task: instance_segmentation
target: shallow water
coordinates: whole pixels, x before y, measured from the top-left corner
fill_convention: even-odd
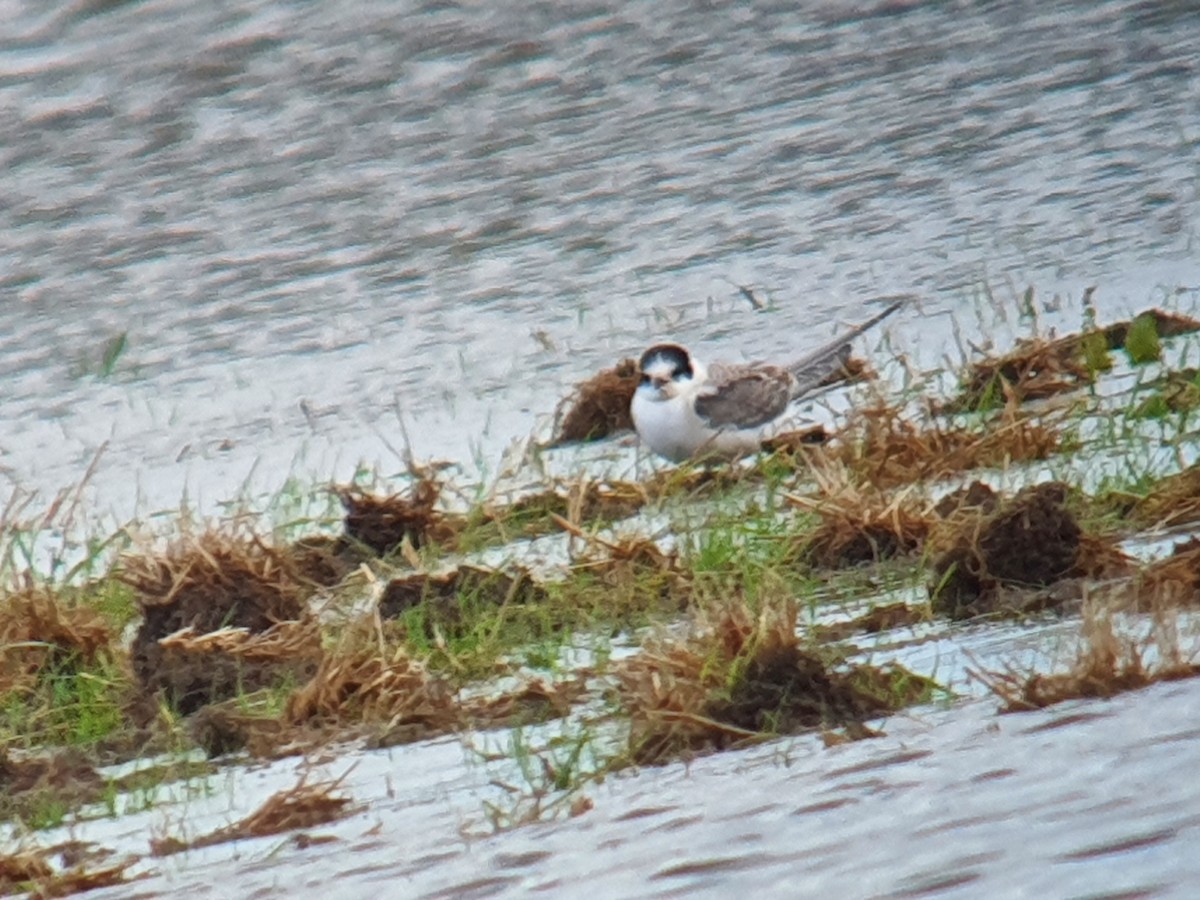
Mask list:
[[[481,811],[484,800],[506,805],[505,793],[488,780],[518,781],[511,770],[482,764],[452,738],[372,753],[343,747],[310,766],[293,759],[229,772],[210,780],[210,790],[175,801],[161,794],[154,810],[64,829],[60,836],[95,841],[120,853],[146,854],[150,837],[196,837],[246,815],[271,792],[292,787],[305,770],[310,781],[342,777],[340,791],[362,805],[359,812],[331,825],[307,829],[310,837],[334,836],[335,842],[299,847],[291,836],[251,839],[136,864],[146,879],[93,896],[287,896],[320,891],[329,897],[357,897],[367,890],[403,897],[576,896],[583,885],[597,897],[724,895],[734,888],[765,896],[1190,896],[1200,876],[1200,861],[1192,851],[1200,824],[1196,780],[1180,776],[1200,762],[1200,733],[1192,715],[1200,696],[1200,681],[1161,684],[1108,701],[1075,702],[1030,714],[997,716],[991,699],[965,699],[948,708],[921,708],[886,721],[884,737],[829,748],[810,735],[615,777],[586,791],[595,807],[576,818],[489,835]],[[960,650],[984,651],[969,629],[954,639]],[[1003,630],[1014,647],[1021,643],[1020,629]]]
[[[1200,18],[1186,4],[1029,2],[972,12],[951,4],[882,4],[850,17],[842,4],[699,8],[675,2],[501,4],[359,2],[355,4],[128,2],[23,3],[0,2],[0,197],[0,480],[45,494],[75,482],[104,444],[90,496],[92,509],[124,516],[189,503],[206,510],[240,490],[276,491],[290,472],[307,479],[350,478],[358,462],[397,472],[402,414],[417,453],[494,471],[502,447],[539,427],[570,384],[663,335],[719,347],[724,356],[791,354],[882,295],[914,294],[920,303],[894,324],[899,344],[933,357],[956,352],[946,311],[958,314],[968,340],[989,336],[972,311],[986,284],[1007,308],[1027,284],[1068,304],[1057,320],[1076,327],[1082,286],[1093,283],[1105,319],[1200,284],[1196,260]],[[776,310],[757,315],[735,287],[744,283]],[[105,376],[104,347],[123,334],[127,345]]]

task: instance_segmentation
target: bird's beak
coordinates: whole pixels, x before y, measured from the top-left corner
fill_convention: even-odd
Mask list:
[[[669,378],[661,376],[656,376],[650,380],[653,386],[657,391],[662,392],[670,382]]]

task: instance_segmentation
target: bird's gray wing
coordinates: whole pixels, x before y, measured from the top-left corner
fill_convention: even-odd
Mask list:
[[[785,411],[793,395],[795,379],[787,369],[775,366],[744,366],[715,364],[709,368],[709,382],[696,398],[695,409],[698,416],[714,429],[741,429],[756,428],[771,422]]]
[[[849,357],[851,341],[871,328],[903,306],[903,302],[895,302],[865,322],[837,336],[789,365],[787,369],[795,377],[795,391],[792,396],[796,398],[803,396],[818,387],[821,381],[838,370]]]

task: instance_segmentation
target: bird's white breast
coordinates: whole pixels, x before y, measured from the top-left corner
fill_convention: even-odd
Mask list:
[[[679,395],[666,400],[655,399],[653,387],[643,386],[635,391],[630,410],[635,427],[641,440],[654,452],[675,462],[687,459],[711,436],[695,413],[690,396]]]
[[[699,387],[693,387],[665,400],[659,399],[655,390],[648,386],[641,386],[635,391],[630,410],[634,424],[640,438],[653,452],[674,462],[679,462],[695,457],[737,457],[758,451],[763,430],[714,430],[695,413],[694,400]]]

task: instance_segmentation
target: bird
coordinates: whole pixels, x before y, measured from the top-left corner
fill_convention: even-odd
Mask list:
[[[713,362],[707,366],[679,343],[659,343],[648,348],[639,359],[640,379],[630,403],[630,414],[640,440],[656,454],[676,463],[688,460],[734,459],[759,451],[762,442],[793,402],[815,392],[822,382],[848,359],[851,341],[900,309],[904,302],[897,302],[788,365]]]

